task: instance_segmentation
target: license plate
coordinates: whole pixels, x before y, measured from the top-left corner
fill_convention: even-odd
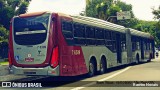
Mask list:
[[[24,72],[24,74],[36,74],[36,72]]]
[[[25,58],[25,61],[28,62],[33,62],[34,60],[34,58]]]

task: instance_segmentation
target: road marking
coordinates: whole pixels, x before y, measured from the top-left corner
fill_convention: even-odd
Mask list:
[[[130,66],[112,75],[102,79],[98,80],[99,81],[104,81],[112,78],[126,71],[131,68]],[[82,85],[82,86],[71,89],[72,90],[79,90],[92,85],[96,84],[96,82],[94,82],[84,85]]]

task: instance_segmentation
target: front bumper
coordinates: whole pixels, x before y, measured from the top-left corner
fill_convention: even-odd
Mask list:
[[[10,71],[12,74],[23,75],[43,75],[47,76],[45,75],[52,76],[59,76],[59,66],[58,66],[54,68],[52,68],[49,66],[41,68],[27,68],[17,67],[13,65],[10,67]]]

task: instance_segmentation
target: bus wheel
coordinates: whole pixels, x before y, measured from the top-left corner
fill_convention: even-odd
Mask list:
[[[139,58],[139,54],[137,54],[136,57],[136,64],[139,64],[140,63]]]
[[[151,62],[152,56],[152,54],[150,54],[149,60],[146,62]]]
[[[92,60],[89,64],[89,69],[88,76],[91,77],[95,75],[95,65],[93,61]]]
[[[104,74],[106,70],[106,65],[104,64],[106,64],[103,58],[100,63],[100,74]]]

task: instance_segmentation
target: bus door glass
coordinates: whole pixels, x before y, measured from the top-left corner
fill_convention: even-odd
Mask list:
[[[121,45],[121,41],[120,34],[116,34],[116,43],[117,51],[116,49],[117,55],[117,61],[118,63],[122,63],[122,54]]]

